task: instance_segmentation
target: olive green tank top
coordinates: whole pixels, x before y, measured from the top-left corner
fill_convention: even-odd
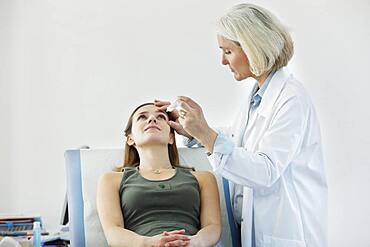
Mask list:
[[[184,168],[176,168],[175,175],[168,179],[157,181],[145,179],[136,168],[125,168],[120,186],[121,207],[123,215],[125,228],[144,236],[152,236],[160,234],[164,231],[169,231],[185,229],[185,235],[193,235],[197,233],[200,228],[200,198],[199,185],[197,179],[191,174],[190,169]]]

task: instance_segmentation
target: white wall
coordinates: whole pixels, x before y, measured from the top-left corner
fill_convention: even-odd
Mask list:
[[[201,104],[211,125],[224,125],[229,123],[235,114],[234,106],[242,102],[244,83],[236,83],[227,69],[220,66],[220,52],[217,46],[213,26],[217,16],[239,1],[201,1],[189,0],[180,2],[171,0],[149,1],[119,1],[77,0],[71,1],[0,0],[0,7],[0,137],[0,185],[2,189],[0,199],[0,213],[41,213],[48,227],[53,229],[58,224],[65,192],[65,177],[63,153],[65,149],[85,144],[94,147],[117,147],[122,145],[124,125],[130,111],[138,104],[158,98],[166,99],[181,95],[191,96]],[[367,25],[369,21],[370,3],[366,0],[341,1],[327,0],[271,1],[254,1],[270,9],[284,20],[289,26],[295,41],[296,52],[291,67],[303,82],[315,101],[321,121],[330,190],[330,246],[370,246],[370,238],[367,231],[370,221],[369,177],[370,171],[369,150],[370,134],[367,128],[370,124],[369,100],[366,96],[369,89],[368,69],[370,62],[370,31]]]
[[[10,39],[4,37],[9,37],[11,32],[10,25],[11,21],[10,14],[3,10],[9,8],[10,4],[6,2],[0,2],[0,186],[1,190],[0,195],[0,213],[11,209],[13,205],[13,198],[12,193],[7,192],[6,190],[12,188],[12,181],[10,178],[12,175],[11,156],[10,151],[11,153],[11,126],[10,122],[11,116],[10,102],[11,84],[9,83],[11,79],[10,66],[11,53],[10,52]]]

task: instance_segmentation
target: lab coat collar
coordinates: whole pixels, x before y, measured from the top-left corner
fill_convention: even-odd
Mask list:
[[[269,113],[270,112],[272,107],[276,101],[286,83],[287,79],[291,76],[291,73],[288,68],[284,67],[276,71],[271,80],[262,98],[262,100],[260,106],[258,107],[257,114],[266,117]]]

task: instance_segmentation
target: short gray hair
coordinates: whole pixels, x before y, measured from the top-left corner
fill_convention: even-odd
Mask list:
[[[290,35],[286,29],[274,15],[264,8],[251,4],[238,4],[218,20],[218,34],[229,40],[233,41],[240,46],[247,56],[250,64],[250,69],[253,74],[258,76],[264,73],[279,69],[287,65],[294,52],[293,42]]]

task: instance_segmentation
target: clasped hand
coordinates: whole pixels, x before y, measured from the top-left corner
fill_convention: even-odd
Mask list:
[[[189,247],[194,246],[191,240],[192,240],[192,236],[189,236],[185,235],[185,230],[174,230],[176,231],[166,232],[166,231],[161,234],[154,236],[149,238],[148,245],[152,247],[171,247],[176,246],[176,247],[180,246],[185,247]]]

